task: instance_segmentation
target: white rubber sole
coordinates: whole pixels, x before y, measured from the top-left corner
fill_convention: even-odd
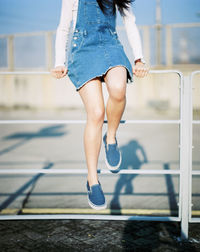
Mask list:
[[[91,207],[92,208],[96,210],[102,210],[107,208],[107,204],[105,201],[105,204],[98,206],[94,204],[90,201],[88,196],[87,195],[88,201],[88,203]]]

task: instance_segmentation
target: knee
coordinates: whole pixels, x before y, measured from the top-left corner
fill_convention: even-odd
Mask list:
[[[105,114],[105,108],[94,108],[88,115],[88,121],[92,122],[99,125],[103,125]]]
[[[123,86],[117,85],[111,90],[110,95],[110,97],[118,102],[121,102],[125,100],[126,96],[126,88]]]

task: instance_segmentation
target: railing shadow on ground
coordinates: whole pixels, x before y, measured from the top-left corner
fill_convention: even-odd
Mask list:
[[[139,143],[137,140],[130,140],[128,144],[121,147],[120,149],[122,156],[122,162],[120,167],[120,171],[121,169],[126,170],[130,168],[131,169],[140,169],[142,164],[148,162],[146,154],[143,147]],[[125,187],[125,194],[133,194],[134,192],[134,188],[132,182],[137,175],[138,177],[138,174],[121,174],[115,186],[114,194],[110,205],[111,211],[112,215],[116,213],[116,211],[112,211],[117,209],[120,210],[121,208],[119,199],[120,195],[121,190],[122,191],[123,187]],[[140,152],[143,159],[142,161],[138,155],[138,152]]]
[[[147,158],[147,156],[146,152],[144,148],[136,139],[129,141],[130,142],[126,145],[125,145],[120,148],[122,155],[122,162],[120,168],[124,170],[131,169],[137,170],[142,168],[141,167],[142,165],[149,162]],[[111,214],[121,214],[121,210],[120,199],[121,192],[124,188],[124,194],[127,195],[134,195],[134,191],[133,180],[139,175],[137,174],[121,174],[115,186],[114,194],[110,204],[111,212]],[[178,210],[178,208],[176,198],[176,194],[173,183],[171,174],[165,174],[166,185],[169,205],[171,216],[177,216]],[[169,170],[171,168],[170,167],[169,163],[164,163],[163,166],[165,170]]]
[[[26,132],[16,133],[3,137],[2,140],[6,140],[22,139],[21,141],[8,147],[1,150],[0,151],[0,155],[6,154],[25,144],[33,139],[38,138],[39,138],[60,137],[66,134],[68,134],[68,131],[63,131],[63,127],[66,127],[63,125],[56,125],[52,126],[44,127],[35,132]],[[27,199],[29,197],[35,186],[37,182],[41,176],[45,175],[41,173],[38,174],[34,175],[31,179],[19,188],[16,192],[12,194],[4,201],[0,204],[0,211],[6,208],[12,203],[20,196],[24,193],[24,191],[31,187],[31,188],[27,194],[26,193],[26,197]],[[41,169],[50,169],[54,164],[53,162],[49,162]],[[24,206],[26,202],[26,198],[25,200],[23,204]],[[5,166],[5,161],[4,164]]]
[[[16,191],[12,194],[4,201],[0,204],[0,211],[1,211],[6,208],[12,203],[20,196],[22,196],[22,192],[23,193],[29,188],[31,189],[24,195],[26,196],[24,200],[23,201],[21,209],[26,204],[27,200],[31,194],[31,193],[36,185],[36,184],[40,177],[46,175],[42,173],[39,173],[34,176],[28,181],[24,184]],[[50,169],[54,164],[50,162],[43,167],[43,169]]]
[[[165,174],[167,193],[151,192],[139,192],[135,193],[134,188],[133,181],[138,174],[119,174],[119,178],[115,186],[114,192],[108,192],[104,194],[113,196],[110,205],[111,215],[116,214],[121,214],[120,196],[125,194],[121,192],[124,188],[126,195],[149,196],[167,196],[168,198],[169,206],[172,217],[178,210],[177,205],[176,198],[178,194],[175,192],[173,182],[170,174]],[[142,164],[146,164],[149,162],[144,148],[137,140],[133,139],[127,144],[121,147],[122,156],[122,160],[121,169],[141,169]],[[19,188],[16,192],[12,193],[1,193],[0,196],[8,197],[0,206],[1,210],[6,208],[15,200],[20,196],[27,196],[24,190],[30,187],[32,188],[29,191],[29,196],[74,196],[85,195],[88,193],[84,192],[32,192],[35,186],[42,174],[40,173],[31,178],[31,179]],[[65,164],[69,164],[71,161],[58,161],[56,162],[50,162],[42,169],[48,169],[54,167],[59,163]],[[169,163],[164,163],[163,165],[164,169],[170,169]],[[76,160],[76,163],[80,163],[84,161]],[[1,177],[2,179],[9,175],[4,175]],[[15,175],[10,174],[9,177],[12,176],[14,177]],[[161,161],[157,161],[157,163],[162,163]],[[20,165],[24,164],[20,161]],[[10,167],[10,162],[8,162],[8,163]],[[5,162],[2,163],[5,165]],[[24,163],[27,165],[27,162]]]
[[[56,137],[60,137],[68,133],[68,131],[63,131],[62,129],[66,126],[62,125],[55,125],[53,126],[43,127],[39,130],[35,132],[27,132],[15,133],[4,137],[1,139],[5,141],[10,140],[20,139],[22,140],[17,143],[12,145],[11,146],[4,149],[0,150],[0,156],[4,154],[14,150],[19,147],[25,144],[33,139],[39,138]]]

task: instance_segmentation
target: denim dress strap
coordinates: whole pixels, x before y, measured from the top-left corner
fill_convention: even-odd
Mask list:
[[[133,82],[133,73],[131,64],[118,37],[116,30],[116,13],[113,13],[113,9],[112,6],[107,6],[106,10],[106,14],[103,13],[96,0],[79,0],[77,15],[77,19],[71,42],[68,60],[68,75],[75,87],[77,91],[89,81],[96,77],[100,77],[102,82],[104,81],[104,76],[109,69],[116,66],[124,66],[127,71],[127,82]]]

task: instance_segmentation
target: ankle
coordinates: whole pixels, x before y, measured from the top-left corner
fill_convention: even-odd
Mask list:
[[[116,136],[115,134],[111,134],[107,133],[106,142],[108,144],[115,144],[116,142],[116,138],[115,140]]]
[[[98,178],[96,177],[89,177],[88,175],[87,179],[89,184],[89,186],[95,185],[93,184],[98,184]]]

